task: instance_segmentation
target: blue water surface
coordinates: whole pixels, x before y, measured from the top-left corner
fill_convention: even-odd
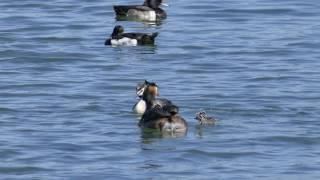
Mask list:
[[[169,17],[159,25],[140,22],[116,21],[112,7],[116,4],[142,4],[137,0],[53,0],[49,1],[29,0],[20,1],[2,0],[0,6],[0,179],[231,179],[320,179],[320,121],[320,30],[320,3],[315,0],[300,1],[296,0],[228,0],[166,1],[170,6],[165,8]],[[161,137],[157,135],[143,133],[137,125],[139,118],[130,111],[135,101],[135,85],[145,79],[156,82],[160,88],[160,95],[171,100],[180,107],[181,115],[188,121],[189,127],[187,135],[183,137]],[[127,32],[159,32],[155,46],[129,47],[104,47],[104,41],[118,24],[124,26]],[[194,114],[202,109],[219,119],[218,124],[212,127],[198,127]]]

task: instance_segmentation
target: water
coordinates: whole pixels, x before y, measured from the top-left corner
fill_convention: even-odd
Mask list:
[[[294,0],[277,1],[273,0],[221,1],[204,0],[192,1],[167,1],[170,5],[167,9],[168,19],[158,26],[136,22],[115,21],[112,5],[141,3],[133,0],[96,0],[84,1],[66,0],[41,1],[33,0],[17,1],[1,0],[0,5],[0,131],[0,179],[303,179],[320,179],[320,153],[319,112],[320,66],[320,20],[319,3],[315,0],[302,1]],[[130,110],[135,101],[135,85],[145,79],[156,82],[160,87],[160,95],[171,100],[180,107],[181,114],[189,122],[189,131],[185,137],[161,137],[142,133],[137,125],[138,119]],[[127,31],[152,32],[160,32],[155,47],[104,47],[104,41],[117,23],[123,25]],[[217,126],[201,128],[193,118],[200,109],[219,119]]]

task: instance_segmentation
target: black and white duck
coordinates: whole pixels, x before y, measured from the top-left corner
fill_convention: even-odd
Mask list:
[[[134,19],[144,21],[158,21],[166,18],[167,16],[166,12],[162,9],[160,7],[161,5],[168,6],[162,2],[164,1],[162,0],[145,0],[145,2],[141,5],[117,5],[113,7],[117,17],[125,17],[130,19]]]
[[[124,33],[124,29],[122,26],[118,25],[116,25],[111,35],[111,37],[106,39],[105,44],[105,45],[120,46],[128,46],[147,45],[153,45],[158,34],[157,32],[153,33]]]

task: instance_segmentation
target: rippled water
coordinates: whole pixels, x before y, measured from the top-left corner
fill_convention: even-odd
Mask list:
[[[320,154],[319,111],[320,67],[320,6],[317,0],[300,1],[296,0],[251,0],[241,1],[231,0],[223,1],[209,0],[187,1],[183,0],[167,1],[170,5],[167,9],[168,19],[158,26],[137,22],[116,22],[112,8],[114,4],[141,3],[137,0],[88,0],[84,1],[66,0],[41,1],[35,0],[13,1],[1,0],[0,5],[0,172],[1,179],[303,179],[320,179]],[[180,106],[181,113],[189,122],[189,131],[185,137],[163,137],[142,133],[137,125],[138,119],[130,110],[135,101],[135,85],[145,79],[155,81],[160,87],[160,94]],[[117,23],[123,25],[127,31],[152,32],[160,32],[155,47],[104,47],[104,41]],[[219,119],[218,126],[201,128],[193,118],[201,109]]]

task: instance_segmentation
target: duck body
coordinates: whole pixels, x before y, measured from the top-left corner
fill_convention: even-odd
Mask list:
[[[145,128],[158,129],[162,132],[183,133],[187,132],[187,123],[184,118],[182,118],[179,114],[179,108],[173,104],[169,100],[163,99],[156,99],[154,93],[152,89],[153,87],[148,86],[145,91],[143,95],[143,99],[146,103],[147,104],[147,108],[141,119],[139,123],[139,126]]]
[[[158,35],[158,33],[124,33],[123,34],[124,30],[122,26],[116,26],[113,31],[111,38],[107,38],[106,42],[105,40],[105,45],[122,46],[129,46],[146,45],[150,45],[154,44],[155,40],[155,39]]]
[[[164,19],[168,16],[167,15],[165,11],[159,7],[162,3],[162,0],[146,0],[143,5],[121,5],[115,6],[113,7],[117,17],[127,17],[127,18],[139,20],[144,21],[156,21]]]
[[[135,20],[146,21],[155,21],[159,20],[161,16],[158,14],[157,16],[157,12],[153,9],[149,7],[145,6],[137,5],[134,5],[130,6],[114,6],[114,9],[116,13],[117,17],[124,17]]]

